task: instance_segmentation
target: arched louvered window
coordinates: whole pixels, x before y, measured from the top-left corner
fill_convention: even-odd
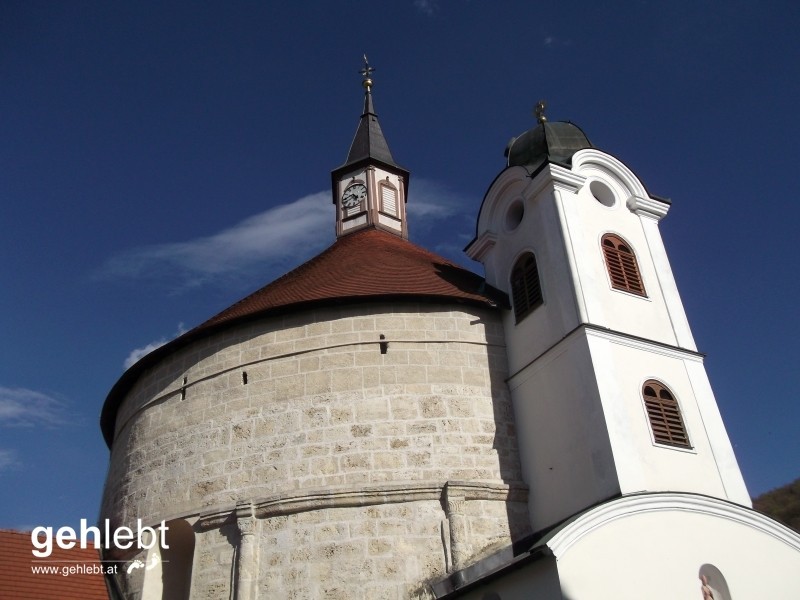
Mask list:
[[[607,267],[613,288],[625,291],[642,296],[646,295],[635,254],[626,242],[616,235],[606,234],[602,239],[601,243]]]
[[[678,403],[668,388],[658,381],[648,380],[643,387],[643,396],[655,443],[688,448],[691,448]]]
[[[543,299],[537,265],[533,253],[526,253],[518,259],[511,272],[511,287],[514,312],[517,323],[543,303]]]

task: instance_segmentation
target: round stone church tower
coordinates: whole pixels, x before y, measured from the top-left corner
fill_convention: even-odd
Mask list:
[[[364,67],[365,106],[346,163],[332,172],[337,241],[321,254],[137,362],[114,385],[102,409],[102,430],[112,453],[100,517],[115,526],[167,526],[166,547],[109,551],[106,558],[125,562],[111,584],[127,599],[236,598],[327,598],[356,599],[425,597],[427,585],[528,534],[527,491],[521,480],[500,310],[509,300],[476,275],[407,241],[406,206],[409,173],[394,162],[372,106],[370,68]]]

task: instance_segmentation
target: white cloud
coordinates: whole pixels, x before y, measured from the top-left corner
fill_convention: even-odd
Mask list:
[[[56,399],[43,393],[23,388],[14,388],[0,387],[0,426],[30,426],[39,425],[52,426],[63,424],[66,420],[63,403]]]
[[[177,333],[169,339],[165,337],[139,348],[132,350],[124,362],[124,369],[128,369],[145,355],[162,346],[172,339],[181,335],[187,330],[184,327],[183,323],[179,323]]]
[[[0,473],[18,466],[17,455],[14,450],[4,449],[0,449]]]
[[[221,276],[235,274],[256,263],[280,262],[299,253],[324,246],[328,238],[324,233],[333,231],[330,193],[318,192],[289,203],[271,208],[210,236],[182,242],[176,242],[138,248],[112,258],[101,268],[101,275],[138,279],[168,277],[180,287],[193,287],[204,284]]]
[[[431,219],[436,220],[448,218],[464,211],[465,207],[473,208],[469,200],[448,188],[432,180],[416,178],[410,183],[408,212],[412,227],[419,221]]]
[[[287,204],[276,206],[211,235],[186,241],[161,244],[133,249],[107,260],[99,273],[105,277],[141,280],[148,279],[169,282],[170,286],[178,290],[184,290],[211,283],[224,284],[257,264],[263,273],[267,268],[287,263],[291,266],[309,257],[332,241],[334,218],[329,191],[311,194]],[[411,227],[422,230],[430,228],[431,224],[439,220],[452,217],[463,210],[468,201],[451,190],[431,180],[415,178],[410,188],[409,206]],[[126,365],[166,342],[166,338],[132,352],[126,361]]]
[[[475,227],[475,215],[480,202],[480,198],[465,196],[435,181],[416,178],[410,184],[408,209],[410,234],[413,241],[459,264],[466,264],[472,267],[463,252],[463,248],[474,237]]]
[[[568,47],[572,45],[572,40],[559,37],[552,35],[545,35],[542,40],[543,45],[547,47]]]

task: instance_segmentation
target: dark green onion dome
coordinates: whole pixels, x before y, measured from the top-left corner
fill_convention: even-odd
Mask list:
[[[510,141],[505,151],[509,166],[522,166],[534,171],[547,162],[569,166],[573,155],[580,150],[594,147],[584,133],[578,126],[570,122],[544,122],[529,130]]]

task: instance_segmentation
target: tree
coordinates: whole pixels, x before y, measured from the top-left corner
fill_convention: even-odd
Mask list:
[[[754,509],[800,532],[800,477],[792,482],[763,494],[753,500]]]

